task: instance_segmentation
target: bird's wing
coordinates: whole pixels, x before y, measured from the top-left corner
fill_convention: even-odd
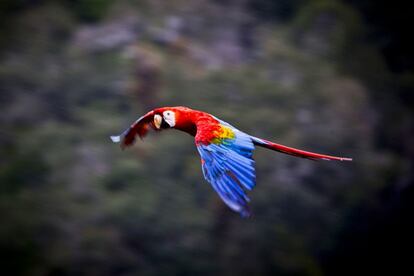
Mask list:
[[[239,212],[243,216],[247,216],[250,214],[248,206],[249,199],[246,194],[245,190],[251,190],[255,185],[255,172],[254,161],[252,157],[252,153],[254,146],[250,136],[227,125],[220,125],[223,131],[221,136],[219,132],[209,144],[197,143],[197,136],[196,139],[197,148],[201,156],[202,170],[205,178],[228,206],[235,211]]]
[[[146,114],[142,116],[137,120],[127,129],[121,134],[116,136],[110,136],[111,140],[115,143],[121,143],[121,148],[123,149],[134,144],[136,136],[139,135],[141,139],[142,138],[146,135],[153,122],[154,113],[155,112],[151,111]]]

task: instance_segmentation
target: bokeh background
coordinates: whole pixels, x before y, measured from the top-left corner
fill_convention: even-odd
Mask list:
[[[414,126],[413,119],[414,72],[411,9],[403,1],[217,0],[122,0],[118,1],[100,0],[0,0],[0,275],[374,275],[380,271],[395,275],[403,271],[412,272],[412,238]],[[225,206],[202,176],[199,159],[192,137],[174,130],[151,136],[125,152],[110,142],[109,136],[120,132],[138,117],[153,107],[183,105],[209,112],[251,134],[295,147],[354,158],[352,163],[310,161],[260,149],[255,152],[258,185],[250,194],[253,217],[244,219]]]

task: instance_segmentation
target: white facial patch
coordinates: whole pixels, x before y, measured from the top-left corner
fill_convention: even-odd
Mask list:
[[[174,127],[176,122],[175,115],[176,114],[172,111],[168,110],[163,112],[163,117],[165,121],[170,127]]]

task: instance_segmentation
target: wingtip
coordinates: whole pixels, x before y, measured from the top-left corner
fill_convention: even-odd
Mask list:
[[[252,211],[251,213],[250,209],[246,208],[248,209],[244,209],[239,212],[239,213],[241,217],[246,219],[251,217],[252,215]]]
[[[119,136],[110,136],[110,140],[111,138],[112,142],[116,143],[119,143],[121,139],[121,137]]]

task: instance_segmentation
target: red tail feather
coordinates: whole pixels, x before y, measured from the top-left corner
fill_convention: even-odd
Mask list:
[[[348,161],[352,161],[352,158],[341,157],[333,156],[306,151],[290,147],[275,143],[263,139],[255,138],[257,137],[252,137],[255,144],[266,148],[287,154],[299,157],[316,160],[320,159],[325,160]]]

